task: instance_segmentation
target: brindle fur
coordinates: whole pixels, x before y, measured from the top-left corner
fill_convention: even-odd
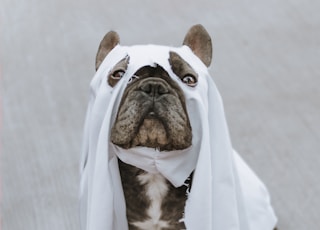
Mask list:
[[[141,185],[136,177],[146,172],[136,167],[126,164],[119,160],[119,166],[123,189],[126,200],[127,216],[130,230],[140,230],[130,223],[141,221],[146,221],[149,217],[146,211],[150,204],[150,200],[146,197],[145,192],[145,185]],[[166,197],[162,200],[161,211],[162,211],[161,220],[167,221],[170,225],[170,228],[166,228],[162,230],[172,230],[185,229],[184,221],[180,221],[183,217],[184,210],[185,204],[187,197],[187,193],[191,190],[192,176],[191,174],[183,186],[176,188],[168,181],[166,182],[169,189]]]

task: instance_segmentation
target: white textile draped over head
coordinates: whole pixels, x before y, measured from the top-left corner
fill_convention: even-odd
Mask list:
[[[106,57],[91,82],[91,96],[86,117],[81,165],[81,186],[80,190],[82,230],[128,230],[126,216],[125,203],[118,166],[118,157],[127,162],[150,172],[159,172],[169,180],[174,186],[180,186],[194,169],[192,188],[186,203],[184,218],[186,229],[192,230],[272,230],[276,223],[276,218],[270,204],[268,192],[262,183],[233,149],[230,140],[221,97],[205,65],[193,53],[188,46],[177,48],[150,45],[129,47],[117,45]],[[172,154],[168,152],[159,152],[149,148],[137,147],[130,150],[124,150],[113,145],[110,140],[110,132],[115,119],[122,94],[132,75],[140,68],[147,65],[153,66],[157,64],[164,68],[173,79],[178,83],[185,93],[186,105],[192,129],[192,146],[178,154]],[[184,84],[172,71],[168,60],[170,51],[176,52],[195,70],[199,77],[197,87],[191,87]],[[130,57],[128,68],[123,78],[113,88],[107,84],[108,73],[115,65],[127,55]]]

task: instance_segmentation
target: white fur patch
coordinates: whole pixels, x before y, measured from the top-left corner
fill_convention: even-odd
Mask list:
[[[168,191],[168,186],[164,177],[159,174],[145,173],[138,176],[138,180],[139,180],[141,184],[146,186],[146,194],[150,200],[150,205],[148,209],[147,213],[149,217],[146,221],[140,222],[135,222],[131,224],[142,230],[160,230],[164,228],[168,228],[169,224],[165,221],[160,220],[162,212],[161,211],[161,207],[162,201]]]

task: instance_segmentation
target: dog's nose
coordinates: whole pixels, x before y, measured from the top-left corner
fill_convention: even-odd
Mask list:
[[[169,93],[169,91],[165,83],[161,81],[157,80],[149,80],[140,85],[140,90],[148,94],[149,95],[154,97]]]

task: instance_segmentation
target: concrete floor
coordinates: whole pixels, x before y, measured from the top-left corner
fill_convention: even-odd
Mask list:
[[[126,1],[76,0],[1,0],[0,4],[2,124],[1,177],[2,189],[1,213],[3,230],[79,230],[78,211],[78,168],[83,124],[88,97],[89,82],[94,73],[94,59],[98,45],[103,35],[111,29],[118,30],[123,44],[149,43],[180,46],[188,27],[202,22],[214,39],[214,59],[211,72],[223,96],[234,146],[268,186],[279,221],[280,230],[318,230],[320,225],[320,179],[320,89],[320,0],[302,0],[246,0],[242,1],[232,0],[219,1],[199,0]]]

